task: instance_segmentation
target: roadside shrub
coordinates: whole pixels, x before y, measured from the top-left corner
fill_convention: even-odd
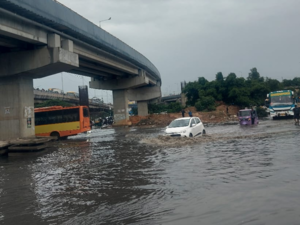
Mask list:
[[[163,103],[155,104],[150,104],[148,105],[148,109],[150,114],[157,113],[165,112],[172,113],[176,113],[180,112],[182,108],[181,103],[175,102],[167,104]]]
[[[207,107],[207,111],[215,111],[216,109],[216,107],[214,105],[210,105]]]
[[[199,111],[203,111],[205,110],[210,111],[214,111],[216,108],[215,104],[215,100],[212,96],[208,96],[206,97],[202,97],[196,102],[195,106],[198,112]]]
[[[171,103],[167,105],[167,112],[170,113],[176,113],[180,112],[182,107],[181,104],[182,103],[175,102],[173,103]]]
[[[267,114],[266,109],[259,107],[256,108],[256,109],[258,117],[267,117],[268,116],[268,112]]]
[[[204,111],[205,109],[205,108],[201,103],[200,101],[197,101],[195,105],[195,107],[197,110],[198,111]]]
[[[167,111],[167,105],[163,103],[158,103],[160,104],[148,104],[148,110],[150,114],[157,113],[159,113]]]

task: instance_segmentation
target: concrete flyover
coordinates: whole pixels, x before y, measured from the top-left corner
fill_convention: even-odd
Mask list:
[[[117,125],[124,125],[129,123],[127,100],[137,101],[139,115],[146,115],[148,111],[148,102],[161,98],[161,76],[156,67],[144,56],[120,40],[58,2],[51,0],[0,0],[0,106],[0,140],[8,140],[16,138],[34,136],[34,126],[30,128],[27,124],[28,117],[34,122],[34,114],[33,79],[40,78],[64,71],[91,77],[90,88],[113,90],[114,112],[115,120]]]
[[[74,105],[79,105],[79,98],[77,97],[72,96],[64,94],[62,94],[51,92],[39,90],[34,89],[34,102],[35,104],[44,102],[48,100],[56,99],[64,101]],[[104,111],[108,111],[111,109],[113,109],[113,106],[103,103],[100,102],[98,103],[95,102],[90,99],[89,102],[89,106],[90,110],[93,109],[99,109]]]

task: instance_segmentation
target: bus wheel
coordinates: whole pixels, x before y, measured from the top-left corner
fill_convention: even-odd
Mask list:
[[[60,137],[60,134],[57,132],[53,132],[49,135],[52,137],[56,137],[57,139],[58,141]]]

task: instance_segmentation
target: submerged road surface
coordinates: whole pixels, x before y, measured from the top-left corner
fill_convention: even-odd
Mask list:
[[[54,142],[52,148],[44,152],[12,155],[7,158],[0,158],[0,224],[152,224],[189,225],[198,224],[219,224],[223,225],[246,224],[290,224],[300,224],[300,127],[293,125],[293,120],[270,121],[261,121],[258,126],[248,127],[241,127],[237,125],[205,127],[208,135],[196,138],[170,138],[162,136],[164,128],[123,128],[102,130],[97,128],[89,135],[83,134],[64,141]]]

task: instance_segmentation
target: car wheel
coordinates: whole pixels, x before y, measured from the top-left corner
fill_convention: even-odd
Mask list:
[[[191,133],[190,132],[189,137],[193,137],[193,134]]]
[[[206,132],[204,128],[202,134],[206,134]]]

